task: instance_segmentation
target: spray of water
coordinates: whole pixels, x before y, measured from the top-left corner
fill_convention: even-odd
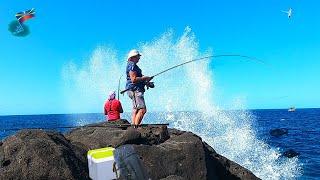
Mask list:
[[[62,75],[64,84],[64,88],[66,103],[66,108],[71,112],[102,112],[104,102],[107,97],[108,92],[112,90],[116,90],[118,84],[117,80],[122,72],[115,52],[112,48],[99,46],[95,49],[89,59],[83,61],[84,63],[79,67],[72,61],[64,65],[62,72]]]
[[[230,159],[251,170],[254,174],[263,179],[294,179],[301,175],[301,166],[297,158],[287,159],[280,158],[279,150],[270,147],[265,143],[257,138],[252,126],[254,118],[249,111],[245,110],[244,106],[244,98],[235,99],[234,108],[238,111],[224,111],[214,104],[214,75],[208,61],[201,61],[186,65],[167,72],[154,79],[156,88],[146,92],[145,97],[147,105],[149,111],[161,111],[162,117],[175,128],[193,132],[199,135],[219,153]],[[87,111],[101,112],[102,106],[106,96],[106,92],[110,90],[116,90],[118,79],[125,69],[126,58],[117,59],[116,51],[106,47],[98,47],[92,54],[85,64],[79,67],[73,63],[66,64],[63,70],[63,74],[65,85],[65,91],[68,98],[67,104],[71,110],[78,112]],[[188,26],[180,37],[175,38],[173,31],[169,31],[150,42],[142,43],[136,47],[132,47],[138,49],[143,53],[139,65],[145,75],[151,75],[180,63],[203,56],[207,56],[213,53],[209,50],[203,53],[199,51],[198,43],[194,35]],[[130,112],[131,107],[131,103],[127,97],[123,97],[122,101],[125,111]],[[121,87],[124,87],[125,82],[123,82]]]

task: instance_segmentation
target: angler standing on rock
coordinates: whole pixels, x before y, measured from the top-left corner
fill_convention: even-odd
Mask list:
[[[154,77],[143,76],[142,74],[142,70],[138,67],[137,62],[138,64],[141,54],[136,50],[134,49],[129,52],[128,56],[128,60],[126,70],[126,76],[127,81],[126,84],[126,88],[128,96],[132,99],[133,108],[132,113],[132,124],[136,127],[141,123],[145,113],[146,113],[146,107],[144,97],[145,88],[143,87],[145,86],[153,88],[154,86],[152,82],[149,81]]]

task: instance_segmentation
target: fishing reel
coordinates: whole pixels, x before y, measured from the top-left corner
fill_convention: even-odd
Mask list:
[[[147,89],[152,88],[154,88],[155,87],[154,82],[149,82],[147,84],[146,83]]]

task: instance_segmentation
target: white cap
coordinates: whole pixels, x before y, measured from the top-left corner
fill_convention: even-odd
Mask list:
[[[115,99],[116,93],[115,95],[115,91],[110,91],[109,94],[108,100],[112,100]]]
[[[142,56],[141,55],[138,50],[134,49],[130,51],[128,55],[128,59],[130,59],[130,58],[138,55]]]

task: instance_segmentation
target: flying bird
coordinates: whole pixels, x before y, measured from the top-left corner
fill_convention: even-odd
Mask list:
[[[292,7],[291,9],[290,7],[288,11],[283,11],[281,12],[287,13],[288,18],[291,18],[292,14]]]

